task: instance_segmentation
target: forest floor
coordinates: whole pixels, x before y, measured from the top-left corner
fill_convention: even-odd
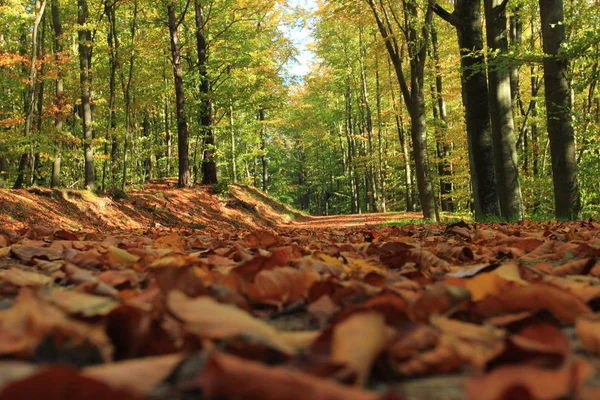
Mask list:
[[[87,192],[38,189],[0,191],[0,399],[145,399],[349,400],[454,399],[493,400],[532,399],[600,399],[600,262],[600,223],[594,221],[499,224],[454,223],[434,225],[390,224],[395,221],[419,219],[419,214],[394,213],[309,218],[252,188],[232,185],[227,194],[214,195],[208,186],[177,190],[172,181],[155,182],[121,199],[95,196]]]

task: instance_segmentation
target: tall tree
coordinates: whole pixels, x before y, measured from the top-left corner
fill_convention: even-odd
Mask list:
[[[89,10],[87,0],[78,0],[78,41],[80,72],[81,111],[83,134],[84,162],[84,188],[91,190],[95,190],[96,184],[94,162],[94,148],[93,144],[94,134],[92,102],[93,91],[92,90],[92,54],[93,44],[91,31],[87,25],[89,22]]]
[[[29,137],[32,129],[35,105],[38,93],[36,93],[36,80],[38,71],[37,66],[39,31],[39,27],[43,17],[46,4],[46,0],[41,1],[36,0],[35,5],[35,10],[34,21],[32,29],[30,67],[25,102],[25,119],[24,134],[25,138]],[[25,173],[28,164],[32,162],[32,151],[30,149],[22,154],[19,163],[18,175],[13,187],[17,189],[22,187],[25,181]]]
[[[187,10],[184,10],[179,20],[176,18],[175,9],[175,1],[171,0],[167,3],[168,24],[170,35],[170,41],[176,98],[176,114],[178,134],[178,164],[179,168],[178,177],[178,187],[187,187],[191,185],[191,177],[189,165],[189,158],[188,129],[185,108],[185,98],[183,82],[183,75],[181,51],[179,40],[178,29]]]
[[[217,170],[217,166],[214,155],[215,151],[215,138],[213,128],[213,108],[210,78],[208,74],[208,45],[205,33],[206,22],[203,4],[198,0],[194,0],[195,10],[196,40],[198,60],[200,98],[199,117],[200,127],[202,134],[203,145],[202,174],[202,184],[216,184],[218,181]]]
[[[574,134],[571,119],[570,85],[568,79],[569,60],[561,52],[561,46],[565,40],[565,30],[562,0],[539,0],[541,17],[544,57],[544,70],[545,100],[547,112],[547,126],[549,135],[551,154],[556,216],[560,218],[576,219],[581,209],[579,188],[578,184]]]
[[[387,10],[385,6],[381,7],[376,4],[374,0],[367,0],[375,18],[380,33],[384,41],[396,73],[403,97],[411,119],[411,133],[413,141],[413,150],[419,196],[424,217],[428,219],[437,219],[432,182],[429,167],[427,148],[427,137],[425,105],[424,73],[430,25],[432,20],[432,7],[427,3],[419,31],[419,14],[417,4],[412,0],[406,0],[403,4],[405,16],[405,26],[397,28],[403,31],[408,44],[410,69],[410,83],[406,80],[403,69],[403,63],[399,44],[391,27],[394,20],[398,21],[397,15],[390,17],[390,13],[396,13],[393,9]]]
[[[437,3],[434,8],[435,13],[456,28],[461,56],[462,90],[462,97],[465,113],[469,161],[475,212],[476,217],[480,219],[490,216],[500,216],[493,162],[493,144],[488,101],[488,88],[485,70],[485,61],[483,51],[483,33],[481,19],[481,0],[456,0],[454,11],[450,13]]]
[[[492,126],[492,135],[494,146],[494,162],[497,190],[501,213],[502,217],[508,220],[521,220],[524,216],[521,189],[518,170],[518,164],[512,107],[510,80],[510,74],[506,65],[501,65],[508,50],[506,7],[508,0],[484,0],[484,5],[486,21],[486,32],[488,48],[488,68],[490,113]]]
[[[57,61],[62,58],[63,46],[63,30],[61,21],[59,0],[51,0],[51,5],[52,25],[54,33],[54,49],[56,64],[61,64]],[[64,123],[64,114],[62,110],[65,106],[64,85],[64,74],[61,67],[59,67],[55,84],[56,90],[55,105],[57,109],[54,126],[57,136],[61,134]],[[60,146],[55,153],[52,168],[50,184],[52,188],[60,186],[61,154]]]

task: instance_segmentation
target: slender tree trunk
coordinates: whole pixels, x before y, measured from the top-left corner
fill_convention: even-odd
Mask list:
[[[166,176],[171,176],[172,145],[172,136],[170,128],[170,124],[169,97],[167,87],[168,89],[168,81],[166,67],[163,67],[163,78],[165,86],[165,91],[163,105],[163,109],[164,125],[166,137],[165,139],[166,143],[166,154],[167,158],[166,167]]]
[[[576,219],[581,209],[577,173],[577,166],[575,154],[575,144],[573,128],[571,124],[571,110],[570,89],[568,79],[568,66],[569,62],[565,57],[561,57],[560,50],[561,45],[565,40],[565,30],[562,0],[540,0],[540,5],[544,56],[544,68],[545,98],[547,113],[547,122],[550,144],[555,200],[555,211],[557,218]]]
[[[109,62],[110,66],[109,83],[108,118],[106,137],[106,141],[104,147],[105,159],[103,165],[102,190],[104,191],[106,187],[106,180],[109,168],[109,163],[112,164],[112,183],[113,185],[117,159],[109,156],[109,147],[111,143],[116,142],[116,115],[115,111],[116,95],[116,77],[118,65],[117,48],[118,46],[116,30],[115,5],[111,0],[105,1],[105,13],[110,24],[107,34],[107,39],[109,50]]]
[[[386,169],[383,160],[383,130],[382,107],[381,103],[382,95],[380,78],[379,55],[377,49],[375,49],[375,66],[376,88],[376,98],[377,120],[378,133],[377,131],[378,147],[377,156],[381,197],[380,203],[381,207],[381,211],[385,213],[387,210],[386,199],[387,195],[386,176]]]
[[[455,211],[451,195],[453,190],[452,179],[452,173],[453,167],[448,158],[450,154],[451,145],[448,141],[447,134],[447,129],[448,123],[446,105],[443,93],[443,81],[439,54],[437,30],[432,23],[431,32],[431,38],[435,71],[436,75],[434,96],[437,103],[437,108],[439,112],[440,124],[440,132],[437,142],[437,151],[439,160],[438,167],[438,171],[440,178],[440,189],[442,210],[451,212]]]
[[[395,91],[392,84],[390,92],[392,106],[396,128],[401,148],[404,166],[405,187],[406,209],[407,212],[414,212],[413,192],[412,189],[413,185],[412,176],[412,169],[410,160],[410,156],[408,148],[408,139],[405,132],[403,115],[399,109],[398,104],[396,100]],[[390,85],[391,83],[391,74],[389,74]],[[392,72],[389,68],[388,71]]]
[[[127,184],[128,162],[128,153],[130,149],[130,143],[133,132],[132,115],[131,107],[132,109],[131,89],[134,71],[135,59],[135,48],[137,25],[138,1],[134,0],[134,6],[133,15],[130,28],[131,41],[127,77],[121,76],[125,106],[125,130],[125,138],[123,146],[123,157],[122,176],[121,189],[125,190]]]
[[[43,16],[46,4],[46,1],[35,0],[35,12],[34,21],[32,29],[30,65],[25,105],[25,120],[24,137],[29,138],[32,129],[34,112],[36,101],[37,58],[38,52],[39,26]],[[27,166],[31,161],[31,151],[22,153],[19,163],[18,176],[12,188],[18,189],[22,187],[25,182],[25,173]]]
[[[179,167],[178,180],[178,186],[182,188],[191,186],[191,177],[189,165],[189,155],[188,132],[187,122],[185,112],[185,102],[183,82],[183,75],[181,61],[181,54],[178,33],[178,23],[175,16],[174,3],[170,1],[167,6],[168,22],[170,34],[170,39],[176,98],[176,111],[178,135],[178,163]]]
[[[365,122],[367,134],[368,146],[368,160],[367,179],[368,183],[367,190],[370,194],[369,197],[371,209],[372,212],[378,212],[378,184],[374,166],[375,162],[375,153],[373,140],[374,134],[374,128],[371,104],[369,97],[367,78],[365,65],[364,65],[367,54],[367,50],[363,36],[363,26],[359,27],[360,55],[359,59],[361,80],[361,88],[365,113]]]
[[[237,184],[238,179],[237,174],[237,168],[236,145],[236,134],[234,120],[234,114],[233,101],[231,98],[229,101],[229,120],[231,140],[231,157],[232,179],[233,183]]]
[[[492,134],[494,145],[494,162],[497,190],[502,217],[507,220],[520,220],[524,217],[521,191],[518,170],[518,162],[512,108],[510,84],[510,74],[501,64],[503,58],[508,52],[506,6],[506,0],[484,0],[488,49],[488,66],[490,113],[492,125]]]
[[[409,86],[403,72],[400,48],[391,30],[391,21],[388,13],[384,8],[380,9],[374,0],[367,0],[372,10],[382,37],[384,41],[394,68],[403,97],[411,118],[411,133],[413,145],[413,151],[419,196],[424,218],[436,220],[437,216],[428,160],[424,83],[424,70],[426,58],[426,53],[432,14],[432,8],[428,6],[425,13],[424,22],[419,36],[415,24],[418,17],[417,6],[411,0],[403,1],[406,23],[404,29],[409,49],[410,69],[411,73]]]
[[[268,167],[266,155],[266,131],[264,122],[265,120],[265,109],[260,106],[257,117],[259,123],[260,149],[261,153],[262,179],[262,190],[267,193],[268,190]]]
[[[200,1],[195,0],[196,43],[197,42],[198,63],[200,78],[200,93],[201,97],[200,116],[200,124],[202,131],[204,150],[202,165],[202,184],[214,184],[218,183],[217,168],[215,158],[215,139],[213,129],[213,118],[212,91],[207,67],[208,55],[208,46],[205,33],[205,27],[206,23],[203,6]]]
[[[94,191],[96,188],[94,162],[94,150],[93,146],[94,132],[93,124],[92,97],[92,75],[91,71],[92,61],[92,37],[90,29],[84,26],[88,23],[89,12],[87,0],[78,0],[78,20],[79,28],[78,32],[79,48],[80,76],[81,102],[81,110],[84,146],[84,188]]]

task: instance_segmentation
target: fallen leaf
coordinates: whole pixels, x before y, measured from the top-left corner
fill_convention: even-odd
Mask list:
[[[51,261],[61,259],[63,255],[61,250],[53,248],[49,248],[29,246],[15,244],[10,247],[11,253],[18,258],[23,261],[28,262],[35,258],[45,259]]]
[[[170,292],[167,298],[167,305],[172,314],[184,322],[185,326],[189,331],[202,337],[220,339],[224,339],[245,334],[254,335],[263,339],[279,351],[288,354],[294,354],[296,350],[282,338],[276,329],[262,321],[253,317],[246,312],[230,305],[221,304],[208,297],[200,297],[193,299],[179,291],[175,290]]]
[[[495,316],[502,314],[521,311],[534,311],[545,309],[549,311],[563,323],[574,323],[578,317],[591,314],[591,310],[585,303],[575,296],[563,290],[544,284],[533,284],[525,286],[519,286],[511,288],[498,295],[487,297],[475,305],[473,311],[477,314],[484,318]]]
[[[467,398],[471,400],[494,400],[503,399],[502,395],[515,386],[526,388],[535,400],[553,400],[572,394],[571,390],[579,390],[588,379],[592,377],[595,371],[591,364],[580,360],[575,360],[563,369],[557,370],[550,370],[526,365],[508,366],[496,369],[486,375],[468,380],[465,384]]]
[[[140,359],[130,360],[84,368],[81,372],[82,376],[97,380],[117,389],[125,390],[142,395],[148,395],[155,386],[169,375],[174,368],[183,358],[183,354],[172,354],[163,356],[147,357]]]
[[[13,400],[17,399],[38,400],[102,400],[106,399],[123,400],[141,400],[142,397],[127,391],[113,388],[97,380],[84,376],[74,369],[65,367],[49,367],[29,377],[11,383],[4,388],[0,393],[0,400]]]
[[[265,230],[259,230],[251,233],[246,236],[244,240],[250,247],[257,248],[268,248],[272,246],[277,245],[279,242],[277,235]]]
[[[38,288],[44,286],[51,285],[54,281],[53,279],[45,275],[36,272],[28,271],[14,267],[8,270],[0,270],[0,283],[6,283],[18,287],[29,287]]]
[[[20,355],[29,357],[44,338],[56,331],[70,340],[73,345],[90,345],[97,349],[105,361],[111,360],[112,347],[102,328],[69,319],[65,313],[56,307],[40,300],[36,296],[30,289],[22,289],[12,308],[0,311],[0,355]]]
[[[187,244],[186,240],[176,233],[172,233],[161,237],[153,242],[153,247],[161,249],[166,249],[178,251],[183,251],[187,248]]]
[[[78,292],[71,290],[62,290],[57,289],[43,292],[39,296],[44,300],[55,305],[70,314],[77,314],[86,317],[105,316],[118,306],[118,303],[113,299],[101,296]]]
[[[393,336],[395,331],[386,325],[384,316],[376,313],[370,312],[368,313],[361,313],[353,315],[339,323],[334,327],[331,346],[331,358],[333,362],[348,365],[357,376],[356,384],[361,386],[365,384],[374,361],[381,352],[386,348]]]
[[[244,289],[249,298],[256,303],[268,304],[281,306],[285,304],[296,303],[304,298],[312,284],[320,279],[320,275],[313,270],[309,268],[302,270],[289,267],[281,267],[270,270],[265,270],[258,273],[254,278],[254,282],[245,284]]]
[[[279,367],[270,367],[254,362],[223,354],[216,353],[211,356],[203,372],[195,379],[194,384],[209,398],[242,398],[248,400],[303,400],[308,399],[331,400],[377,400],[376,394],[356,388],[350,388],[325,379],[318,378],[308,374]]]

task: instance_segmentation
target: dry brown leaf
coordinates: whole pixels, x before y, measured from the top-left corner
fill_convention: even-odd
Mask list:
[[[22,245],[18,244],[13,244],[10,248],[11,253],[18,258],[23,261],[28,262],[34,258],[38,258],[43,259],[50,261],[61,259],[63,257],[63,253],[62,249],[50,248],[31,246]]]
[[[578,318],[576,322],[576,330],[578,338],[585,349],[596,356],[600,356],[600,319],[597,314],[593,316]]]
[[[582,259],[576,259],[568,262],[557,267],[552,269],[551,273],[556,276],[579,275],[584,275],[588,274],[596,262],[595,258],[586,258]]]
[[[6,283],[18,287],[27,287],[38,288],[44,286],[51,285],[54,281],[53,279],[45,275],[36,272],[28,271],[14,267],[8,270],[4,270],[0,271],[0,283]]]
[[[473,302],[477,302],[490,295],[497,295],[515,286],[527,284],[527,282],[521,279],[518,265],[514,263],[504,263],[493,271],[485,273],[481,273],[470,279],[466,280],[465,286],[471,293]]]
[[[361,313],[353,315],[334,326],[331,347],[331,358],[334,363],[339,363],[344,364],[350,367],[357,377],[355,383],[358,385],[364,385],[371,369],[372,364],[377,357],[388,345],[393,336],[395,331],[386,325],[385,319],[381,314],[371,312],[367,313]]]
[[[487,297],[475,305],[473,311],[477,314],[485,318],[507,313],[522,311],[534,311],[545,309],[551,312],[556,318],[565,323],[573,323],[578,317],[591,314],[591,310],[585,303],[575,296],[568,292],[545,284],[533,284],[526,286],[520,286],[509,289],[499,295]]]
[[[55,305],[70,314],[76,314],[86,317],[105,316],[118,306],[118,302],[110,298],[69,290],[63,290],[56,289],[40,293],[40,297],[44,300]]]
[[[442,334],[440,340],[441,345],[446,345],[452,347],[457,355],[463,360],[467,361],[472,365],[478,368],[483,369],[488,361],[500,354],[504,348],[505,331],[491,326],[481,326],[450,319],[440,316],[433,316],[431,319],[431,325],[439,330]]]
[[[196,379],[195,383],[208,398],[236,398],[248,400],[304,400],[308,399],[323,400],[376,400],[378,395],[361,389],[348,387],[304,373],[290,370],[280,367],[272,367],[224,354],[213,354],[209,360],[207,365],[201,375]]]
[[[179,291],[175,290],[170,292],[167,298],[167,305],[172,314],[184,322],[185,327],[190,331],[202,337],[223,339],[245,334],[253,335],[262,338],[275,348],[287,354],[294,354],[296,350],[280,336],[278,330],[260,320],[253,317],[246,312],[230,305],[221,304],[209,297],[200,297],[193,299]]]
[[[89,367],[82,369],[82,376],[92,378],[105,383],[114,388],[123,389],[142,395],[146,395],[159,383],[168,376],[173,369],[183,358],[183,354],[172,354],[163,356],[147,357],[140,359],[130,360],[109,364]]]
[[[111,360],[112,347],[102,328],[90,325],[69,319],[66,314],[56,307],[39,300],[31,290],[23,289],[12,307],[6,310],[0,311],[0,354],[7,355],[30,355],[41,341],[48,335],[54,332],[59,332],[70,339],[73,345],[84,344],[90,344],[97,348],[106,361]]]
[[[178,251],[183,251],[187,248],[187,244],[186,240],[176,233],[172,233],[161,237],[153,242],[153,247],[161,249],[166,249]]]
[[[576,360],[561,370],[551,370],[525,365],[501,367],[484,376],[468,380],[465,385],[467,397],[471,400],[495,400],[508,398],[502,396],[510,389],[518,386],[526,388],[535,400],[553,400],[572,394],[571,390],[580,390],[585,382],[594,375],[594,368],[587,361]]]
[[[258,230],[260,231],[255,231],[246,236],[244,240],[248,245],[249,247],[258,248],[268,248],[272,246],[277,245],[279,242],[278,236],[266,230]]]
[[[295,303],[303,299],[314,282],[320,280],[320,275],[310,268],[302,270],[289,267],[282,267],[269,270],[265,270],[258,273],[254,278],[254,282],[245,284],[244,289],[250,300],[258,303],[275,305],[280,306],[287,304]]]
[[[77,370],[65,367],[49,367],[29,377],[13,382],[5,387],[0,393],[0,400],[13,400],[17,399],[38,400],[101,400],[105,399],[124,400],[141,400],[142,397],[127,391],[112,388],[105,384],[80,374]]]

